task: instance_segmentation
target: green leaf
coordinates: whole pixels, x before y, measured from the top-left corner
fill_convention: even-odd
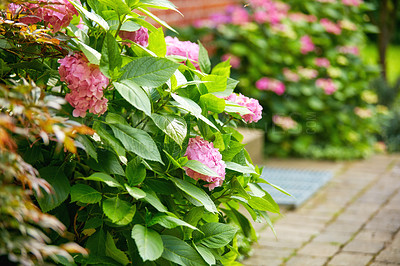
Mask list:
[[[190,228],[194,230],[198,230],[196,227],[182,220],[175,217],[170,216],[162,214],[154,216],[147,226],[153,226],[151,225],[159,224],[166,228],[170,229],[174,228],[178,226],[184,226]]]
[[[225,112],[230,113],[237,113],[241,115],[252,114],[252,113],[248,108],[244,107],[232,102],[228,101],[226,101],[225,108]]]
[[[176,33],[177,33],[176,30],[175,30],[164,21],[160,19],[156,16],[146,9],[144,8],[138,7],[137,9],[142,12],[149,17],[161,25]]]
[[[148,95],[147,94],[141,87],[131,80],[124,80],[120,82],[114,82],[113,84],[116,89],[126,101],[136,108],[142,111],[147,115],[150,116],[151,114],[151,103]]]
[[[132,230],[132,238],[134,239],[140,255],[143,261],[153,261],[159,258],[163,253],[164,248],[163,246],[163,242],[159,234],[155,231],[151,229],[145,227],[137,223]]]
[[[118,140],[103,127],[102,126],[99,122],[95,122],[93,126],[93,128],[100,137],[106,144],[110,145],[115,152],[118,156],[124,156],[125,158],[126,154],[125,149]]]
[[[78,11],[83,17],[86,17],[97,23],[100,26],[106,31],[110,30],[109,29],[108,23],[100,16],[97,14],[87,11],[78,1],[74,0],[72,1],[70,1]]]
[[[218,174],[207,166],[200,162],[196,160],[188,160],[187,162],[182,165],[182,167],[186,167],[191,169],[194,171],[207,176],[216,177],[220,177]]]
[[[146,193],[142,190],[138,188],[134,187],[130,187],[129,185],[125,184],[125,187],[129,194],[136,199],[140,199],[146,197]]]
[[[147,57],[143,57],[136,59],[126,65],[122,70],[124,73],[120,80],[129,79],[133,81],[140,86],[144,86],[154,88],[158,87],[162,85],[170,79],[179,66],[179,64],[165,58]]]
[[[160,129],[180,146],[182,146],[183,141],[186,137],[187,131],[187,126],[186,122],[183,118],[176,116],[170,115],[166,115],[152,114],[151,118],[159,129]]]
[[[71,202],[80,201],[78,202],[85,203],[96,203],[100,201],[101,201],[102,197],[101,193],[89,186],[84,184],[75,184],[71,189]]]
[[[86,153],[91,157],[97,161],[98,161],[97,154],[96,150],[93,144],[89,138],[87,136],[83,135],[79,135],[77,138],[77,139],[83,146]]]
[[[160,154],[156,145],[154,141],[147,132],[129,126],[118,124],[110,124],[116,138],[122,142],[126,149],[132,152],[145,159],[153,161],[157,161],[164,164],[161,158]]]
[[[125,253],[126,252],[124,252],[117,248],[111,235],[108,231],[107,233],[106,244],[105,254],[109,257],[122,264],[122,265],[126,265],[129,264],[129,259]]]
[[[174,178],[172,179],[176,186],[184,192],[198,201],[204,206],[204,208],[210,212],[216,213],[218,212],[216,207],[214,203],[208,195],[208,194],[203,191],[203,190],[192,184],[186,181],[181,179]]]
[[[89,46],[78,40],[75,40],[78,44],[81,50],[87,58],[90,63],[92,64],[99,65],[100,63],[101,57],[101,53]]]
[[[164,245],[164,251],[162,255],[163,258],[173,262],[179,265],[192,266],[198,266],[207,265],[199,254],[189,245],[184,241],[174,236],[166,235],[162,235],[162,241]]]
[[[210,126],[219,131],[217,127],[209,120],[201,114],[202,110],[200,106],[192,100],[188,98],[182,97],[174,93],[171,94],[171,95],[175,101],[179,104],[178,107],[183,109],[190,113],[197,118],[201,120]]]
[[[107,77],[112,79],[115,75],[115,70],[120,68],[122,64],[122,62],[121,53],[119,49],[119,47],[116,41],[114,36],[109,32],[108,31],[104,40],[101,54],[100,67],[101,72]]]
[[[235,235],[237,231],[237,229],[227,224],[217,223],[207,223],[200,227],[200,229],[203,233],[203,235],[198,232],[194,232],[193,235],[196,243],[202,244],[210,248],[219,248],[223,247],[227,245],[231,242]]]
[[[60,167],[52,166],[41,168],[39,171],[40,177],[46,180],[51,186],[53,191],[49,194],[42,189],[42,194],[43,195],[39,196],[35,193],[36,198],[42,211],[47,212],[53,209],[58,206],[67,199],[70,192],[70,185],[68,179],[64,174]]]
[[[155,31],[149,34],[149,44],[148,49],[152,51],[159,57],[165,57],[167,49],[166,48],[166,44],[162,27],[160,27]]]
[[[257,236],[255,231],[252,225],[248,219],[242,214],[235,209],[230,206],[231,210],[227,211],[227,213],[231,212],[234,217],[231,218],[240,226],[240,227],[245,236],[253,241],[257,241]]]
[[[227,86],[227,78],[211,74],[201,78],[207,88],[208,92],[211,93],[223,91],[225,91]]]
[[[175,5],[169,1],[167,0],[142,0],[140,1],[142,5],[142,6],[159,9],[170,9],[175,11],[181,14],[177,9]]]
[[[87,180],[102,182],[103,182],[109,186],[112,187],[122,187],[120,183],[116,180],[107,174],[99,172],[97,172],[88,177],[81,177],[82,179]]]
[[[254,168],[255,167],[251,167],[251,165],[245,166],[232,162],[225,162],[226,166],[227,169],[235,171],[241,173],[246,173],[250,174],[252,173],[257,174],[257,173]]]
[[[91,257],[92,256],[104,256],[106,247],[105,246],[106,241],[106,237],[103,230],[101,228],[100,230],[96,232],[88,238],[85,248],[89,249]]]
[[[216,260],[215,257],[211,251],[206,247],[202,245],[196,245],[193,243],[194,246],[198,252],[202,257],[209,265],[213,265],[216,264]]]
[[[143,182],[146,176],[146,167],[142,164],[136,160],[135,159],[130,161],[127,165],[125,172],[126,173],[126,177],[130,186],[136,186]]]
[[[211,74],[226,78],[229,78],[230,74],[231,65],[230,64],[230,60],[229,60],[218,63],[215,67],[214,67],[211,73]]]
[[[122,25],[120,30],[123,31],[133,32],[139,30],[141,26],[138,24],[130,20],[126,21],[122,24]]]
[[[216,113],[220,113],[224,112],[225,108],[225,100],[215,96],[216,95],[210,94],[200,95],[200,104],[202,107],[203,105],[206,110]]]
[[[202,42],[198,41],[199,47],[199,64],[201,71],[205,73],[209,73],[211,69],[211,63],[208,54],[207,50],[204,47],[201,43]]]
[[[151,205],[160,212],[168,212],[168,210],[161,202],[157,196],[151,189],[147,188],[143,188],[143,190],[146,194],[146,196],[142,199]]]
[[[262,211],[267,211],[275,213],[280,213],[278,205],[274,202],[270,202],[270,201],[263,198],[256,197],[252,197],[248,200],[248,204],[253,208]]]
[[[131,13],[131,8],[122,0],[97,0],[100,2],[110,7],[117,12],[119,16],[129,14]]]
[[[103,211],[106,216],[111,219],[112,222],[119,225],[126,225],[130,223],[131,222],[136,211],[136,205],[133,205],[126,201],[122,200],[117,197],[112,197],[114,198],[110,198],[103,201]]]

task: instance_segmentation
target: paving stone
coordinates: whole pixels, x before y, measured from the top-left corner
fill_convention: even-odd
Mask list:
[[[288,257],[294,253],[295,249],[285,248],[271,247],[267,247],[269,248],[262,248],[258,249],[257,255],[258,257],[267,258],[283,259]]]
[[[328,266],[349,266],[347,265],[356,266],[362,266],[366,265],[371,261],[373,257],[372,255],[362,254],[353,253],[341,252],[333,257],[331,261],[328,264]]]
[[[369,241],[359,240],[353,240],[343,248],[343,251],[354,252],[377,254],[380,250],[384,248],[384,242]]]
[[[390,248],[386,248],[374,259],[379,262],[392,263],[400,263],[400,249]]]
[[[327,260],[327,258],[322,257],[302,256],[295,256],[288,260],[285,265],[288,266],[321,266],[325,264]]]
[[[282,260],[279,259],[267,258],[268,259],[256,256],[258,255],[254,255],[253,257],[244,261],[243,264],[247,266],[278,266],[282,264]]]
[[[371,266],[397,266],[400,264],[395,263],[391,263],[379,262],[374,262],[371,264],[368,265]]]
[[[372,230],[364,229],[358,233],[355,237],[354,240],[372,241],[383,242],[391,241],[392,237],[392,235],[390,232],[386,231],[378,231]]]
[[[284,241],[280,240],[274,241],[268,240],[264,240],[261,238],[258,243],[257,247],[264,248],[274,247],[279,248],[289,248],[296,249],[300,248],[303,244],[303,242]]]
[[[383,217],[379,217],[379,219],[374,219],[367,223],[365,227],[366,229],[375,230],[381,230],[393,232],[393,233],[398,231],[400,228],[400,220],[395,221],[391,220],[388,219],[390,218]]]
[[[339,246],[335,245],[328,244],[322,243],[313,242],[309,243],[297,252],[297,254],[302,255],[312,256],[319,257],[329,257],[333,255],[339,250]]]
[[[312,242],[329,243],[335,245],[341,245],[345,243],[352,237],[353,233],[343,232],[337,232],[329,231],[331,232],[324,231],[326,232],[323,232],[319,235],[315,237],[312,241]]]
[[[358,221],[336,221],[326,227],[325,231],[343,232],[354,233],[358,231],[362,226],[364,221],[360,220]]]

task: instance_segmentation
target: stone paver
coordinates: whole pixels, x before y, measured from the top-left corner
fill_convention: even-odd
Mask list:
[[[338,173],[333,179],[312,198],[295,211],[285,211],[283,217],[275,223],[278,241],[270,229],[260,231],[260,239],[254,250],[254,256],[244,261],[245,265],[253,266],[264,265],[324,266],[347,265],[355,266],[360,265],[376,266],[387,265],[400,265],[400,155],[377,155],[367,160],[344,163],[324,162],[318,162],[298,159],[294,160],[271,160],[267,165],[274,167],[301,168],[305,169],[334,170]]]

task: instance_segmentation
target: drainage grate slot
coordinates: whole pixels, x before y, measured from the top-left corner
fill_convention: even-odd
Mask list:
[[[280,168],[264,167],[261,177],[269,182],[282,188],[294,196],[292,198],[275,189],[267,184],[260,183],[259,185],[265,189],[274,199],[278,204],[290,207],[297,207],[301,205],[333,177],[333,173],[330,171],[319,171],[299,169],[288,169]]]

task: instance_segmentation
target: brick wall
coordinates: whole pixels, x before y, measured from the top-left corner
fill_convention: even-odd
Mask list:
[[[156,10],[158,11],[151,10],[159,17],[165,21],[172,26],[183,26],[191,24],[197,20],[207,18],[210,14],[218,12],[223,12],[227,6],[237,3],[242,2],[239,0],[170,0],[184,16],[183,18],[179,13],[169,10]]]

